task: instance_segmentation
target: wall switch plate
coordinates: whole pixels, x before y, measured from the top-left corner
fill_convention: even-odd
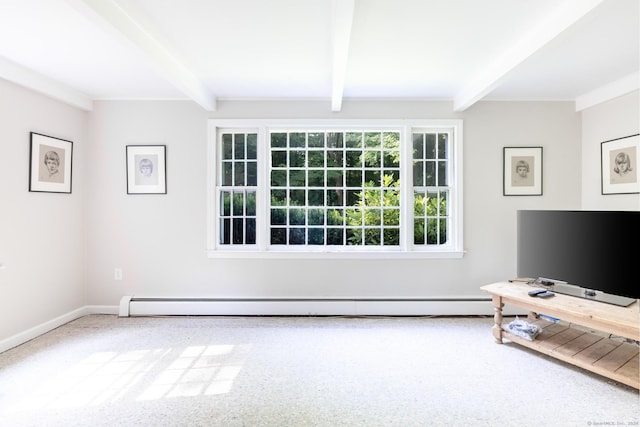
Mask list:
[[[121,268],[115,268],[114,273],[114,280],[122,280],[123,276],[123,272]]]

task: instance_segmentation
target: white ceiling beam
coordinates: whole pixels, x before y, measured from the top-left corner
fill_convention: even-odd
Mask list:
[[[640,72],[634,72],[634,73],[577,97],[575,101],[575,107],[577,112],[581,111],[596,105],[613,99],[627,94],[640,89]]]
[[[67,0],[74,8],[103,28],[124,38],[138,48],[156,71],[179,90],[207,111],[216,111],[216,97],[202,81],[182,63],[165,47],[113,0]]]
[[[93,103],[90,97],[57,81],[22,66],[1,56],[0,57],[0,77],[6,80],[70,105],[77,108],[90,112],[93,108]]]
[[[522,38],[516,41],[504,54],[497,58],[485,69],[476,74],[476,78],[467,85],[463,89],[454,99],[454,111],[463,111],[481,99],[502,83],[515,68],[568,28],[578,22],[582,17],[600,4],[604,0],[567,0],[559,5],[552,13],[543,20],[531,31]]]
[[[353,17],[355,0],[332,0],[332,19],[331,23],[332,49],[332,87],[331,110],[335,112],[341,111],[344,92],[344,88],[348,62],[350,40],[353,22]]]

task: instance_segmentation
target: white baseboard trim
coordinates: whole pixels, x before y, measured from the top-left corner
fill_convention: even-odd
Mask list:
[[[56,328],[86,315],[99,314],[117,315],[121,317],[165,315],[217,315],[240,316],[262,315],[321,316],[357,315],[386,316],[415,316],[438,315],[445,316],[468,315],[493,315],[494,311],[490,299],[464,300],[421,300],[399,299],[394,300],[356,299],[194,299],[141,298],[126,296],[121,299],[120,306],[87,305],[33,327],[0,341],[0,353],[25,343]],[[522,309],[505,307],[503,311],[503,315],[521,315],[526,314]]]
[[[493,315],[494,310],[490,299],[484,298],[461,300],[463,299],[313,299],[295,298],[273,299],[235,299],[213,298],[160,298],[125,296],[120,300],[119,317],[138,316],[181,315],[260,315],[325,316],[345,315],[398,316],[451,315]],[[505,310],[504,314],[509,316],[509,310]]]
[[[118,307],[114,306],[84,306],[33,327],[0,341],[0,353],[18,346],[31,340],[56,328],[84,316],[91,314],[118,314]]]
[[[24,343],[69,322],[88,314],[87,309],[82,307],[35,326],[27,330],[0,341],[0,353]]]

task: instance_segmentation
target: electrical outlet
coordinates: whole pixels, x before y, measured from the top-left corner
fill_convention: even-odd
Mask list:
[[[114,280],[122,280],[123,276],[123,272],[121,268],[115,268],[114,273]]]

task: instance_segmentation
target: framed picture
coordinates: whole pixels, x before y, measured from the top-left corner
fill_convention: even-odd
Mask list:
[[[73,142],[33,132],[30,132],[30,148],[29,191],[34,192],[65,193],[72,193],[72,156]]]
[[[607,141],[601,143],[601,186],[603,195],[614,194],[633,194],[640,193],[640,182],[638,172],[638,156],[640,153],[640,134],[636,134],[629,136]]]
[[[166,145],[127,145],[126,150],[127,174],[127,194],[166,194]]]
[[[503,147],[503,195],[508,196],[537,196],[542,195],[543,191],[542,183],[543,173],[543,147]]]

